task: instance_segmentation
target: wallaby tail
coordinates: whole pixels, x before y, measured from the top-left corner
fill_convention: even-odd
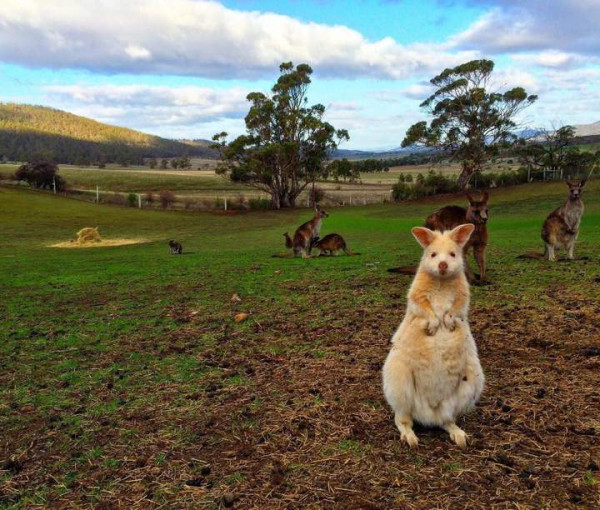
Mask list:
[[[362,254],[358,252],[353,252],[344,247],[343,250],[347,256],[358,256]]]
[[[291,253],[279,253],[281,254],[276,254],[272,255],[272,258],[293,258],[295,254]]]
[[[415,275],[417,270],[417,266],[400,266],[398,267],[389,268],[386,272],[395,273],[409,275]]]
[[[545,258],[545,255],[541,253],[533,252],[527,252],[523,254],[516,257],[518,259],[541,259]]]

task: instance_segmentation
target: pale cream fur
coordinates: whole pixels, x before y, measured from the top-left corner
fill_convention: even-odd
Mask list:
[[[484,377],[478,357],[477,349],[468,324],[468,314],[470,295],[468,283],[463,270],[462,249],[474,229],[472,224],[458,226],[452,231],[441,233],[419,227],[413,229],[413,233],[425,250],[414,280],[408,294],[408,303],[404,319],[392,338],[392,347],[383,368],[383,389],[387,401],[395,413],[395,423],[401,434],[401,438],[414,448],[419,442],[412,428],[413,420],[427,426],[439,426],[446,430],[454,442],[462,448],[466,447],[467,436],[455,423],[458,416],[472,408],[481,395],[484,384]]]

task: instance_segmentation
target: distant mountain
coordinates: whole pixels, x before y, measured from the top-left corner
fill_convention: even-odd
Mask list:
[[[140,163],[146,158],[180,157],[185,155],[193,157],[216,158],[216,153],[208,147],[210,142],[202,140],[179,141],[162,138],[126,128],[109,125],[63,111],[40,106],[5,103],[0,103],[0,156],[9,160],[24,161],[38,158],[54,160],[58,163],[71,163],[80,164],[102,162],[117,162]]]
[[[596,136],[600,135],[600,121],[590,124],[586,124],[574,125],[575,131],[576,136],[579,137]]]

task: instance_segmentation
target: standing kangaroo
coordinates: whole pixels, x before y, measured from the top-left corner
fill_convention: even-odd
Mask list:
[[[487,224],[489,217],[488,204],[489,198],[489,194],[486,190],[482,195],[480,200],[475,200],[468,192],[466,195],[470,205],[466,209],[459,206],[448,206],[441,209],[432,214],[426,219],[425,227],[437,231],[442,231],[450,230],[462,224],[470,223],[474,225],[475,229],[468,242],[464,245],[463,254],[466,276],[471,283],[476,280],[467,260],[467,252],[472,246],[474,256],[480,271],[480,281],[485,281],[486,277],[486,249],[488,242],[488,237]]]
[[[568,253],[568,259],[572,260],[574,257],[574,248],[577,237],[578,237],[579,227],[584,210],[584,206],[582,198],[582,189],[585,185],[586,179],[577,184],[573,184],[567,181],[566,183],[569,188],[569,197],[563,205],[549,214],[542,227],[541,236],[545,244],[545,251],[544,256],[550,261],[556,261],[555,249],[566,248]]]
[[[420,227],[412,228],[413,235],[425,250],[409,292],[405,317],[392,338],[392,346],[383,368],[383,388],[385,397],[395,414],[394,421],[401,434],[401,439],[411,447],[417,446],[418,439],[412,428],[413,420],[425,425],[443,427],[459,447],[466,448],[467,436],[456,424],[456,418],[473,407],[481,395],[484,384],[484,376],[479,360],[476,346],[468,324],[468,313],[470,297],[469,287],[463,269],[462,253],[463,249],[474,229],[473,224],[466,224],[442,233]]]
[[[286,247],[292,248],[294,256],[302,256],[304,259],[310,257],[311,250],[317,240],[318,240],[323,219],[329,216],[327,212],[316,204],[313,218],[299,227],[295,232],[292,240],[287,233],[284,234]],[[289,257],[289,254],[272,255],[279,258]]]

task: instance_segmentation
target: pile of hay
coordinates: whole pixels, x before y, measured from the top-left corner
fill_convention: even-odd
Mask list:
[[[97,247],[118,246],[142,243],[148,242],[148,240],[141,238],[131,239],[127,238],[113,239],[102,239],[99,233],[98,228],[86,227],[77,232],[77,238],[70,241],[53,244],[51,247],[62,248],[90,248]]]
[[[80,245],[95,243],[99,243],[103,241],[100,235],[97,227],[94,228],[90,227],[86,227],[77,232],[77,239],[72,242],[76,243]]]

